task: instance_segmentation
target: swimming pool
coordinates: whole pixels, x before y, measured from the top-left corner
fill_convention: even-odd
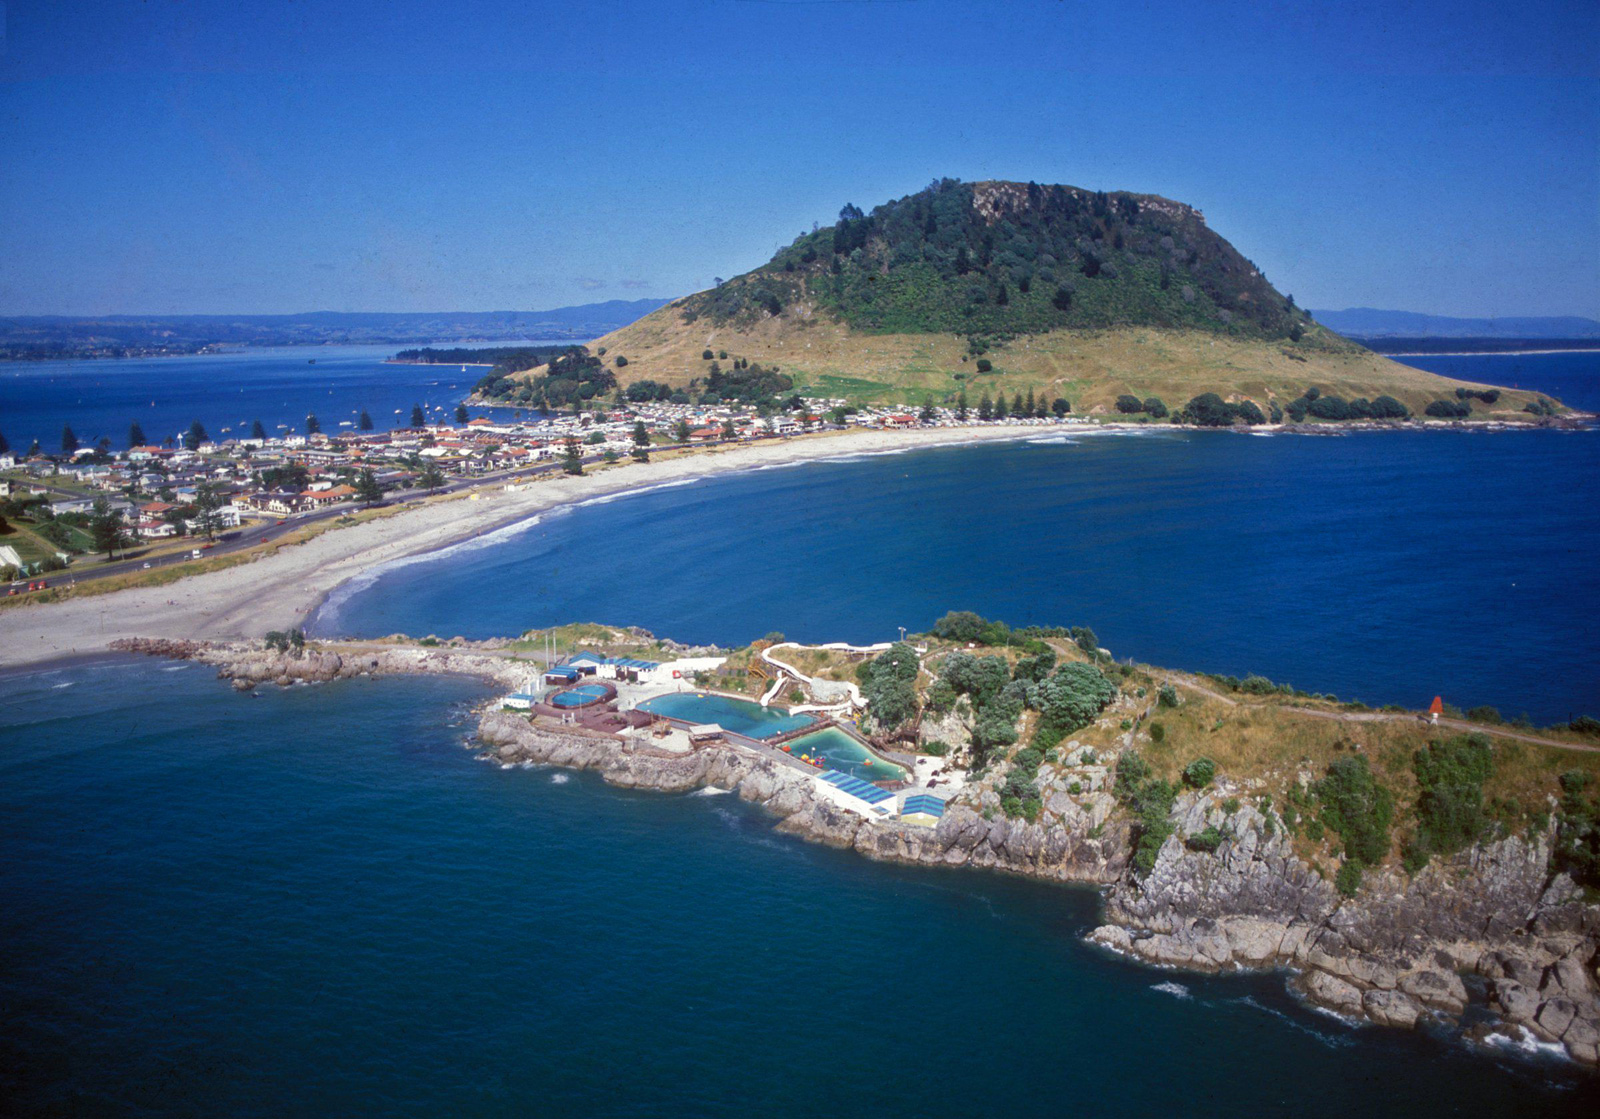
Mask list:
[[[750,738],[765,739],[807,726],[817,721],[809,714],[790,714],[783,709],[774,707],[765,708],[753,701],[700,692],[662,695],[640,703],[637,709],[653,714],[697,724],[716,723],[724,729]]]
[[[814,759],[820,759],[826,768],[851,775],[868,782],[906,780],[908,775],[906,770],[873,754],[863,745],[844,731],[836,727],[828,727],[811,734],[804,735],[786,744],[790,753],[798,758],[808,755]]]
[[[611,698],[615,693],[615,688],[607,684],[591,683],[576,686],[554,694],[548,699],[551,705],[563,708],[574,708],[586,706]]]

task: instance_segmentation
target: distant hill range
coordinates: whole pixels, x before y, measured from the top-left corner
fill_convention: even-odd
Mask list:
[[[1470,349],[1499,350],[1533,348],[1575,348],[1600,344],[1600,321],[1576,316],[1465,318],[1366,308],[1352,308],[1344,310],[1317,310],[1312,313],[1321,324],[1383,352],[1401,352],[1405,350]]]
[[[666,300],[644,299],[629,301],[619,300],[533,311],[398,313],[362,312],[314,312],[284,315],[149,315],[0,317],[0,356],[12,359],[143,355],[194,352],[219,346],[492,341],[531,339],[587,340],[623,326],[660,307]]]
[[[1171,409],[1209,392],[1271,412],[1312,388],[1350,400],[1392,396],[1417,413],[1461,384],[1386,360],[1315,320],[1187,204],[1156,195],[1004,181],[969,183],[946,179],[866,212],[847,204],[836,223],[807,230],[760,267],[672,303],[601,338],[590,347],[625,388],[643,380],[689,397],[745,392],[751,384],[787,384],[810,396],[859,401],[978,403],[983,395],[1030,393],[1067,400],[1075,411],[1104,411],[1154,397]],[[491,386],[499,398],[560,398],[569,386],[549,384],[572,371],[540,368]],[[1497,410],[1520,410],[1530,398],[1509,392],[1491,405]]]

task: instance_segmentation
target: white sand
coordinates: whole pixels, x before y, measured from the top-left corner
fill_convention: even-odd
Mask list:
[[[299,626],[333,588],[380,565],[410,555],[436,550],[563,504],[607,494],[728,471],[847,455],[878,453],[938,445],[1040,437],[1075,430],[1072,426],[1043,425],[897,431],[850,431],[716,450],[703,450],[646,465],[630,464],[579,477],[561,476],[513,493],[486,486],[481,500],[460,499],[411,508],[387,518],[326,532],[310,541],[229,569],[189,577],[165,586],[134,589],[0,610],[0,667],[13,667],[102,652],[112,641],[126,637],[226,640],[256,639],[269,630]]]

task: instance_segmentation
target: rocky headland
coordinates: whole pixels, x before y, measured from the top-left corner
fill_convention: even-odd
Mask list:
[[[1469,1036],[1482,1039],[1497,1032],[1559,1045],[1577,1063],[1600,1065],[1600,911],[1566,874],[1550,873],[1550,830],[1473,846],[1412,876],[1374,869],[1357,897],[1347,897],[1296,852],[1279,814],[1239,802],[1228,785],[1182,793],[1172,808],[1173,829],[1147,875],[1133,874],[1133,827],[1109,791],[1112,770],[1069,741],[1063,762],[1043,765],[1038,775],[1047,810],[1032,823],[996,813],[997,792],[982,781],[963,789],[934,828],[856,814],[819,795],[814,778],[801,767],[725,743],[677,753],[642,747],[609,734],[541,724],[491,704],[481,713],[477,738],[487,755],[504,764],[530,763],[593,771],[613,786],[681,793],[709,786],[730,792],[778,817],[777,830],[883,861],[986,869],[1103,889],[1105,923],[1088,934],[1100,946],[1155,966],[1195,970],[1288,969],[1304,999],[1345,1016],[1406,1029],[1433,1020],[1461,1023],[1471,1008]],[[236,644],[136,639],[117,643],[122,651],[209,663],[240,691],[390,674],[466,674],[509,688],[524,682],[528,666],[480,648],[420,648],[415,645],[276,651]],[[1214,850],[1189,841],[1208,833],[1224,836]]]

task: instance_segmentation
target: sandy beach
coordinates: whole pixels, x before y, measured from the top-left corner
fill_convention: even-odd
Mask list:
[[[1075,431],[1073,424],[895,431],[847,431],[723,449],[698,451],[644,465],[629,464],[578,477],[560,475],[512,492],[486,485],[477,501],[465,498],[408,508],[393,516],[336,530],[247,563],[157,587],[137,588],[0,611],[0,668],[15,668],[102,653],[113,640],[134,637],[210,640],[251,640],[271,630],[300,626],[334,588],[374,567],[484,534],[564,504],[608,494],[739,470],[835,457],[945,445],[1033,438]]]

